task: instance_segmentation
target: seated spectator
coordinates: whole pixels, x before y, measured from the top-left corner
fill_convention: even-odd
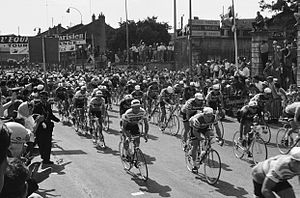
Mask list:
[[[4,178],[4,183],[3,188],[0,194],[0,198],[23,198],[27,197],[32,198],[38,198],[42,197],[37,194],[30,192],[29,193],[30,187],[30,180],[27,179],[31,176],[30,175],[29,170],[27,169],[22,161],[18,159],[12,159],[14,160],[10,161],[5,171]]]
[[[258,10],[257,15],[255,19],[255,22],[252,22],[252,26],[254,30],[255,31],[262,31],[264,28],[265,23],[264,20],[263,16],[261,15],[259,11]]]

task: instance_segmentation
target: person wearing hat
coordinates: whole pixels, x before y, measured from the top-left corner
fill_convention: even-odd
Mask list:
[[[0,123],[1,127],[0,125],[0,191],[1,193],[4,183],[4,178],[5,172],[7,165],[7,157],[8,149],[10,145],[10,135],[9,131],[7,127],[2,127],[3,123]]]
[[[300,147],[295,147],[286,155],[278,155],[267,159],[263,161],[258,163],[257,165],[252,168],[252,177],[254,188],[254,196],[257,198],[273,198],[277,197],[284,198],[296,198],[292,185],[287,181],[296,176],[300,177]]]
[[[147,113],[142,107],[141,109],[141,104],[139,100],[135,99],[131,101],[131,108],[126,111],[122,116],[122,136],[123,134],[126,138],[126,142],[125,140],[124,143],[125,153],[122,153],[122,158],[128,159],[128,148],[129,144],[128,139],[132,136],[136,136],[140,135],[139,123],[144,122],[144,126],[145,128],[143,136],[146,142],[147,140],[147,135],[149,130],[149,126],[147,117]],[[135,140],[134,144],[138,147],[140,143],[140,139],[139,138]]]
[[[48,101],[48,92],[44,91],[43,91],[39,93],[39,100],[35,100],[34,103],[33,114],[39,114],[40,116],[40,120],[41,124],[39,124],[36,130],[36,140],[39,147],[39,151],[42,159],[43,164],[53,164],[53,163],[50,159],[51,150],[52,142],[52,136],[54,125],[55,124],[51,121],[58,122],[61,120],[53,114],[51,107],[51,105]]]
[[[183,136],[182,142],[183,140],[184,145],[186,145],[187,137],[187,135],[190,129],[189,120],[192,116],[196,114],[198,110],[202,110],[204,106],[204,97],[202,93],[196,93],[194,97],[185,102],[181,109],[181,113],[183,118],[184,131]]]

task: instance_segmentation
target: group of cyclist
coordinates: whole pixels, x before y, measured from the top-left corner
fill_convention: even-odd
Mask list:
[[[56,97],[58,104],[61,105],[61,111],[69,113],[72,117],[73,123],[77,119],[85,119],[83,115],[87,114],[89,118],[89,129],[92,129],[94,117],[98,118],[99,122],[99,132],[97,133],[90,131],[96,137],[94,142],[103,141],[102,124],[106,115],[107,111],[111,106],[113,101],[119,104],[120,122],[121,129],[120,131],[127,139],[124,143],[124,148],[128,149],[128,140],[132,136],[141,135],[140,122],[145,128],[143,131],[143,136],[147,141],[149,128],[149,116],[155,106],[159,106],[161,113],[159,120],[161,124],[160,128],[163,130],[166,126],[164,126],[168,109],[167,107],[180,104],[184,131],[182,140],[184,145],[191,144],[192,148],[189,152],[193,160],[193,172],[197,173],[198,169],[196,166],[196,153],[202,136],[209,137],[214,135],[210,126],[214,126],[217,141],[221,146],[224,142],[219,126],[218,122],[224,115],[224,104],[222,90],[223,88],[220,82],[216,80],[205,85],[205,89],[195,82],[190,82],[186,79],[182,78],[172,81],[160,78],[159,76],[153,75],[146,78],[132,78],[128,75],[118,74],[112,74],[100,77],[95,75],[90,79],[84,74],[55,77],[53,75],[49,77],[49,83],[52,87],[52,95]],[[238,113],[238,119],[240,123],[240,140],[243,145],[245,136],[250,130],[252,124],[257,116],[262,117],[265,111],[265,106],[272,96],[271,88],[266,87],[259,93],[255,95],[242,107]],[[276,183],[286,179],[286,177],[272,179],[275,175],[272,167],[279,168],[274,165],[283,158],[275,157],[266,162],[262,162],[253,169],[254,183],[257,197],[267,197],[270,192],[264,191],[263,195],[257,193],[269,187],[264,185],[266,178],[270,179]],[[296,130],[297,126],[300,122],[300,102],[294,102],[284,109],[287,117],[292,117],[290,134]],[[289,160],[296,163],[300,161],[299,152],[294,149],[291,153]],[[286,188],[290,190],[291,186],[284,183],[277,192],[285,192]],[[299,171],[295,167],[291,175],[298,175]],[[257,171],[262,174],[263,169],[263,175],[256,175]],[[129,159],[125,152],[124,159]],[[134,143],[139,144],[139,139]],[[285,167],[288,163],[283,163]]]

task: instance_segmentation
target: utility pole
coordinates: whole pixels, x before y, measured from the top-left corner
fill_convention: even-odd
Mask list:
[[[192,2],[193,1],[189,0],[189,67],[192,67]]]

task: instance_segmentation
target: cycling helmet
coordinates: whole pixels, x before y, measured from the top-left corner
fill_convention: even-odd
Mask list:
[[[96,92],[95,96],[98,97],[102,97],[103,95],[102,90],[101,92],[100,90]]]
[[[143,80],[142,83],[145,84],[147,83],[147,80]]]
[[[173,91],[173,88],[170,86],[167,87],[167,92],[169,93],[173,93],[174,89]]]
[[[190,86],[195,86],[195,82],[190,82]]]
[[[135,99],[131,101],[131,107],[134,107],[141,106],[141,104],[139,100]]]
[[[182,85],[185,83],[183,81],[179,81],[179,84]]]
[[[250,101],[248,105],[251,107],[257,107],[258,105],[259,104],[255,101]]]
[[[203,113],[206,114],[213,114],[213,109],[210,107],[204,107],[203,109]]]
[[[199,93],[196,93],[195,96],[196,99],[200,100],[204,100],[203,94]]]
[[[300,161],[300,147],[295,147],[291,149],[290,154],[292,158],[293,159],[299,161]]]
[[[128,94],[124,96],[124,100],[134,99],[132,98],[134,97],[130,94]]]
[[[136,85],[135,88],[135,90],[138,90],[136,91],[140,90],[140,86],[138,85]]]
[[[269,94],[273,92],[272,91],[271,89],[267,87],[267,88],[264,89],[264,93],[265,93]]]

